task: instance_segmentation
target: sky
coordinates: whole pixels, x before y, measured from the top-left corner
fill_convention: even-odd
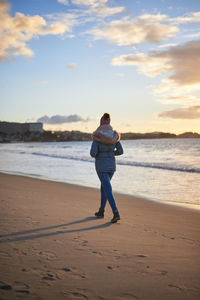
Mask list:
[[[178,133],[187,131],[200,132],[200,2],[195,0],[43,0],[0,0],[0,121],[19,122],[43,122],[45,130],[80,130],[86,132],[93,132],[99,124],[99,120],[103,113],[108,112],[111,116],[111,126],[120,132],[151,132],[158,131]]]

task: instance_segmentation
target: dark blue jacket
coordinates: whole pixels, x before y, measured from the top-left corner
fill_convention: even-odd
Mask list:
[[[95,163],[96,171],[99,172],[112,172],[116,171],[116,163],[115,156],[117,155],[121,155],[123,154],[123,150],[122,146],[120,142],[118,142],[115,144],[111,145],[107,145],[94,141],[93,141],[90,152],[90,155],[95,158]]]

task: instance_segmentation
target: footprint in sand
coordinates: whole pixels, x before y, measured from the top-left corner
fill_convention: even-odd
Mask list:
[[[161,275],[165,276],[168,272],[169,271],[163,270],[159,271],[161,272]]]
[[[70,299],[74,299],[79,300],[88,299],[88,295],[87,297],[86,292],[88,290],[84,289],[78,289],[77,287],[77,291],[69,291],[64,294],[68,296],[66,297],[70,297]]]
[[[39,254],[39,256],[48,260],[50,260],[56,257],[55,253],[48,251],[40,251]]]
[[[88,299],[88,298],[85,294],[77,292],[72,292],[72,295],[76,297],[77,299],[77,297],[83,299]]]
[[[129,256],[125,253],[122,253],[122,257],[127,257]]]
[[[147,256],[142,254],[138,254],[140,255],[137,255],[137,257],[142,258],[147,258]]]
[[[127,293],[125,293],[118,299],[123,300],[131,300],[132,299],[139,300],[139,297],[135,295]]]
[[[26,294],[26,295],[30,294],[30,291],[29,290],[25,290],[19,289],[14,291],[18,292],[16,293]]]
[[[82,242],[82,246],[87,246],[88,242],[87,240],[86,240]]]
[[[66,272],[71,272],[72,270],[71,269],[66,267],[66,268],[61,269]]]
[[[22,268],[21,271],[23,272],[27,272],[27,269],[26,268]]]
[[[13,288],[14,289],[16,293],[29,295],[30,294],[29,285],[23,282],[18,281],[14,281]]]
[[[179,289],[181,291],[184,289],[180,287],[172,284],[168,284],[169,287]]]
[[[115,252],[116,255],[113,257],[117,260],[119,260],[122,256],[118,254],[117,256],[117,252],[120,250],[114,249],[113,252]],[[126,255],[124,252],[123,254],[124,258]]]
[[[161,235],[165,238],[167,238],[173,240],[175,240],[175,237],[171,237],[167,236],[164,234]]]
[[[14,289],[15,291],[15,292],[28,295],[29,293],[30,295],[29,286],[25,283],[17,281],[15,281],[12,287],[11,285],[4,282],[0,282],[0,289],[4,290],[5,291],[10,291]]]
[[[101,252],[94,250],[93,249],[92,253],[95,254],[99,256],[103,256],[103,254]]]
[[[42,280],[53,281],[55,280],[54,275],[50,273],[47,273],[46,275],[42,277]]]
[[[4,282],[0,281],[0,288],[1,290],[5,290],[9,291],[12,290],[12,286],[11,285]]]
[[[11,257],[12,257],[12,255],[5,251],[0,251],[0,257],[2,258],[6,257],[4,258]]]
[[[70,277],[75,279],[78,278],[86,278],[86,274],[80,271],[79,271],[74,267],[65,267],[61,269],[62,273],[67,273]]]

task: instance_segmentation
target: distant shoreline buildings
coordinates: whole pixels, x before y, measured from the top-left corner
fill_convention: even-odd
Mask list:
[[[78,141],[91,141],[91,134],[79,131],[47,131],[43,130],[43,123],[27,123],[5,122],[0,122],[0,143],[21,142],[55,142]],[[121,140],[151,139],[176,138],[200,138],[200,134],[193,132],[186,132],[178,135],[171,133],[161,132],[139,133],[128,132],[121,134]]]
[[[26,123],[8,122],[0,122],[0,133],[11,134],[17,134],[15,133],[23,134],[27,132],[38,132],[42,133],[43,131],[43,123]]]

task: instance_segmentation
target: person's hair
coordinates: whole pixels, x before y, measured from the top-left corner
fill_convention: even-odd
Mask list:
[[[110,114],[108,113],[104,113],[103,118],[109,120],[110,120]]]

